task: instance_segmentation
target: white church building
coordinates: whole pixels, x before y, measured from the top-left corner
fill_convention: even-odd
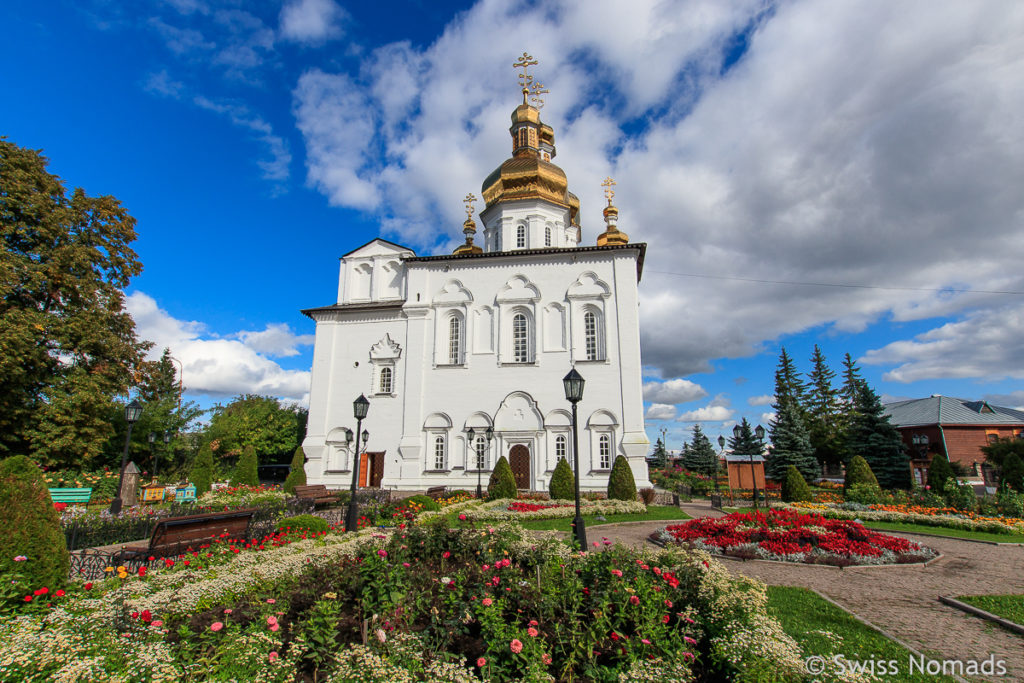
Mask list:
[[[370,437],[361,448],[359,486],[419,491],[435,485],[474,491],[479,476],[485,486],[498,457],[507,457],[520,489],[546,491],[558,459],[567,458],[572,465],[571,407],[564,397],[562,378],[574,366],[587,382],[578,408],[580,485],[583,490],[605,490],[615,456],[627,457],[638,487],[650,486],[645,457],[649,444],[644,428],[637,291],[647,245],[631,243],[617,228],[610,179],[606,183],[605,229],[590,246],[582,244],[578,198],[569,192],[564,172],[549,161],[555,156],[554,131],[540,120],[539,109],[528,104],[529,89],[523,87],[524,102],[512,113],[512,155],[483,181],[482,244],[475,244],[477,228],[472,218],[472,196],[467,197],[466,243],[450,255],[418,256],[411,249],[377,238],[341,257],[337,303],[302,311],[317,322],[307,434],[303,444],[308,482],[338,489],[350,486],[356,443],[345,435],[357,430],[352,401],[364,394],[371,405],[362,425]],[[489,426],[494,436],[489,442],[484,435]]]

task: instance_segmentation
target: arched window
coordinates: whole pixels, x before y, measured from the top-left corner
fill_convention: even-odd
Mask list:
[[[446,463],[446,441],[444,436],[439,435],[434,438],[434,470],[444,470]]]
[[[555,440],[555,448],[556,462],[562,460],[566,459],[567,445],[567,438],[563,435],[558,435]]]
[[[517,248],[525,248],[526,244],[526,226],[522,225],[517,226],[516,240],[516,244]]]
[[[462,365],[463,359],[464,339],[462,321],[458,315],[452,315],[449,319],[449,344],[448,363],[452,365]]]
[[[545,246],[551,247],[552,243],[552,232],[550,227],[545,227]]]
[[[393,377],[393,372],[391,367],[384,366],[380,370],[378,392],[382,394],[388,394],[392,393]]]
[[[518,313],[513,317],[512,326],[513,358],[515,363],[524,363],[529,362],[529,338],[528,321],[526,315],[522,313]]]
[[[597,315],[592,311],[587,311],[584,315],[584,335],[586,360],[598,360],[601,358],[598,332]]]
[[[477,436],[474,444],[476,456],[476,469],[481,470],[486,468],[487,442],[483,436]]]
[[[611,437],[607,434],[602,434],[599,439],[599,469],[611,469]]]
[[[524,147],[528,146],[528,131],[525,127],[519,129],[518,134],[518,147]]]

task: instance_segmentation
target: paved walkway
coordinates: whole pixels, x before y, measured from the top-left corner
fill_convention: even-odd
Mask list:
[[[888,532],[920,542],[941,552],[944,556],[927,566],[898,566],[882,568],[848,568],[843,570],[807,565],[721,560],[731,571],[759,579],[771,585],[800,586],[817,590],[849,610],[925,654],[937,659],[984,660],[991,654],[1005,661],[1009,673],[1002,679],[975,678],[970,680],[1024,681],[1024,638],[943,604],[937,600],[939,595],[1024,594],[1024,546],[998,546],[967,541]],[[667,522],[591,526],[587,536],[606,537],[613,542],[636,546],[645,544],[649,534],[663,527]],[[681,505],[691,516],[722,516],[705,504]]]

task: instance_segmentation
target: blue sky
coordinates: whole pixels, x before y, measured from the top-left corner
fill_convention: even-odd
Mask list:
[[[650,245],[640,295],[649,436],[667,428],[674,449],[698,420],[713,437],[742,417],[766,423],[778,350],[784,344],[803,371],[816,343],[838,372],[843,353],[852,353],[878,392],[889,398],[945,394],[1024,406],[1024,236],[1024,121],[1024,7],[1019,3],[843,2],[506,2],[450,3],[189,0],[137,3],[44,1],[7,6],[2,30],[0,133],[19,145],[42,149],[68,186],[118,197],[138,220],[137,250],[146,269],[127,292],[141,334],[180,358],[189,395],[205,406],[247,391],[306,401],[314,326],[298,310],[335,301],[338,256],[379,234],[425,254],[445,252],[461,239],[462,198],[508,155],[507,118],[519,99],[512,62],[526,49],[541,61],[534,74],[551,89],[541,116],[555,127],[559,163],[581,200],[585,244],[601,232],[601,178],[615,177],[621,229]]]

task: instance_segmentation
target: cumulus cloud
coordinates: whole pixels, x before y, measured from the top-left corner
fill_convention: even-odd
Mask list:
[[[645,418],[653,420],[670,420],[676,416],[676,410],[675,405],[659,403],[655,403],[649,406],[645,414]]]
[[[697,384],[685,379],[678,378],[662,382],[652,381],[643,383],[643,397],[645,401],[658,402],[668,404],[678,404],[696,400],[707,396],[707,391]]]
[[[684,412],[680,414],[676,420],[680,422],[707,422],[724,421],[728,420],[734,415],[735,411],[726,406],[718,405],[709,405],[702,408]]]
[[[238,337],[244,344],[258,353],[276,357],[287,357],[299,355],[298,347],[313,345],[316,335],[295,335],[287,324],[279,324],[268,324],[263,331],[245,331],[238,333]]]
[[[342,24],[347,17],[345,10],[332,0],[292,0],[282,7],[280,15],[280,33],[283,38],[310,45],[320,45],[330,40],[340,38],[344,33]]]
[[[988,394],[983,398],[993,405],[1013,408],[1019,410],[1024,410],[1024,390],[1019,390],[1004,394]]]
[[[775,411],[762,413],[760,419],[763,426],[767,426],[774,422],[777,417],[777,413]]]
[[[1018,39],[1024,31],[1024,4],[781,3],[766,13],[764,2],[605,2],[529,5],[483,0],[454,19],[434,43],[421,48],[398,42],[371,52],[358,75],[311,69],[293,90],[293,107],[306,144],[308,181],[336,205],[379,212],[385,234],[427,251],[459,238],[461,198],[508,155],[507,118],[517,99],[511,61],[528,44],[542,63],[533,72],[552,90],[542,116],[556,131],[560,164],[581,201],[584,243],[590,243],[602,227],[600,178],[615,176],[621,227],[635,240],[650,243],[641,290],[641,328],[644,365],[664,378],[711,370],[712,359],[756,354],[764,341],[818,327],[856,333],[881,318],[905,321],[995,310],[999,297],[958,292],[963,289],[1024,290],[1024,243],[1018,236],[1024,185],[1024,128],[1015,124],[1024,105],[1024,90],[1016,87],[1024,62]],[[948,355],[977,376],[998,376],[1006,354],[977,358]],[[1000,248],[979,251],[973,226]],[[748,47],[734,64],[730,55],[740,43]]]
[[[126,308],[135,320],[138,337],[156,343],[150,353],[151,359],[157,358],[166,347],[182,365],[182,377],[186,392],[193,395],[230,396],[248,393],[268,395],[308,404],[310,372],[285,369],[267,357],[268,353],[256,347],[271,348],[272,355],[292,355],[286,352],[297,345],[310,343],[307,336],[292,336],[289,347],[285,334],[286,326],[269,326],[264,332],[240,333],[242,340],[212,337],[201,322],[178,320],[160,308],[153,298],[141,292],[136,292],[127,297]]]
[[[746,400],[750,406],[754,406],[771,405],[775,399],[774,395],[767,394],[750,397]]]

